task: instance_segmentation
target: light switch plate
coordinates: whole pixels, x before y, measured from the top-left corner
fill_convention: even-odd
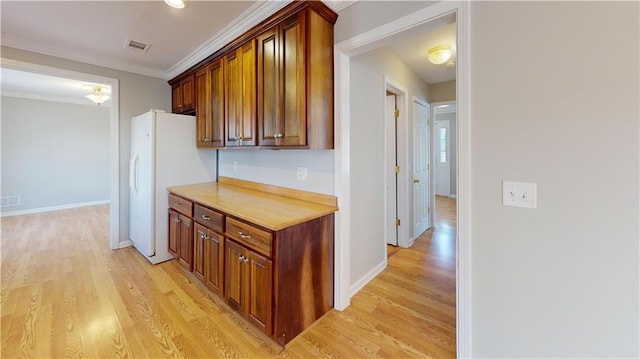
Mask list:
[[[308,169],[305,167],[298,167],[297,170],[297,179],[299,180],[306,181],[308,177]]]
[[[529,183],[506,181],[502,181],[502,187],[503,191],[502,204],[505,206],[511,206],[537,209],[537,185],[534,183]]]

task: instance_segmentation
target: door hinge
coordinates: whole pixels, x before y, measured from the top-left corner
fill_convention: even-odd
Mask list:
[[[400,226],[400,219],[396,219],[396,226]]]
[[[398,118],[400,113],[398,109],[395,109],[394,111],[394,115],[396,119]]]
[[[394,169],[395,169],[395,173],[400,173],[400,166],[395,166]]]

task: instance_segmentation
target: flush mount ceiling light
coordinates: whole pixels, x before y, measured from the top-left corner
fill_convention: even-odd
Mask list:
[[[165,3],[170,6],[179,9],[184,8],[185,5],[183,1],[181,0],[164,0]]]
[[[85,96],[88,98],[98,105],[99,106],[110,98],[109,96],[104,94],[102,91],[103,91],[102,87],[98,86],[94,86],[90,94]]]
[[[438,65],[446,63],[451,58],[453,53],[451,46],[447,45],[441,45],[430,48],[428,52],[428,58],[431,63]]]

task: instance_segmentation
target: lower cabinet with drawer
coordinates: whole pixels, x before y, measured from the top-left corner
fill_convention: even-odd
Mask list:
[[[192,221],[191,247],[192,267],[185,266],[214,293],[219,296],[245,319],[281,345],[285,345],[333,307],[334,281],[334,214],[329,214],[278,230],[271,230],[198,202],[196,198],[191,198],[193,205],[193,218],[184,218],[184,209],[189,207],[187,200],[169,202],[181,204],[182,214],[171,206],[169,213],[182,222],[170,222],[170,229],[188,219]],[[178,244],[177,257],[182,261],[181,248]],[[175,241],[169,240],[169,247],[176,247]],[[184,230],[173,229],[176,234]],[[181,234],[180,241],[184,240]]]

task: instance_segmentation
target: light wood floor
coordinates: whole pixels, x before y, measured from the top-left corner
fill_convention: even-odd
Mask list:
[[[455,200],[438,198],[436,227],[422,235],[411,249],[399,249],[388,261],[388,268],[352,298],[352,305],[343,312],[333,310],[282,349],[244,322],[173,261],[152,266],[132,248],[110,251],[108,247],[108,206],[98,206],[5,218],[1,218],[1,358],[27,357],[46,358],[79,357],[94,358],[131,357],[220,358],[307,358],[330,357],[345,358],[378,357],[391,358],[424,357],[448,358],[455,356]]]

